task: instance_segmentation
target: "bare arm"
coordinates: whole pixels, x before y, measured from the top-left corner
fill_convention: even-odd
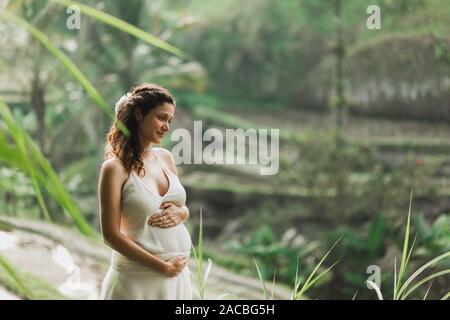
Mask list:
[[[145,250],[131,239],[124,235],[120,230],[120,210],[121,188],[127,177],[127,173],[118,160],[107,160],[102,165],[99,182],[100,223],[104,240],[110,247],[130,259],[138,262],[162,273],[169,275],[174,275],[178,274],[174,269],[172,264],[164,261]]]

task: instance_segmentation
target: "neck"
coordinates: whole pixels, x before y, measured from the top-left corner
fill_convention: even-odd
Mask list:
[[[139,137],[139,142],[141,147],[142,153],[142,157],[144,157],[144,158],[152,154],[153,153],[152,148],[152,143],[144,140],[140,134]]]
[[[143,159],[148,158],[154,157],[153,156],[154,150],[153,152],[152,148],[150,144],[149,146],[145,147],[142,148],[142,157]]]

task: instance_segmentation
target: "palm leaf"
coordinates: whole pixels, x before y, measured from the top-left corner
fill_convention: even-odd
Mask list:
[[[28,149],[26,145],[26,134],[15,121],[8,107],[0,95],[0,113],[8,129],[18,148],[19,154],[25,166],[26,171],[29,175],[39,203],[44,213],[45,218],[49,221],[51,220],[48,210],[43,198],[37,179],[36,174],[36,170],[30,160]]]
[[[15,166],[26,174],[34,177],[33,187],[38,188],[45,186],[49,192],[60,205],[67,211],[74,221],[79,230],[86,235],[94,235],[96,233],[79,212],[78,208],[57,175],[43,155],[38,147],[24,130],[18,125],[13,117],[9,108],[0,95],[0,113],[17,145],[15,149],[10,149],[16,151],[14,159],[0,151],[0,157],[12,160],[11,164]]]
[[[69,7],[70,6],[77,6],[83,13],[96,19],[97,20],[121,30],[142,40],[154,46],[164,50],[184,59],[191,59],[189,55],[181,50],[156,37],[133,25],[118,18],[99,10],[75,1],[65,0],[52,0],[59,4]]]
[[[67,71],[71,73],[84,88],[97,105],[101,107],[105,113],[113,117],[115,116],[112,111],[106,102],[95,88],[79,69],[63,52],[54,45],[46,35],[36,28],[20,17],[5,11],[0,15],[9,20],[15,22],[23,27],[34,37],[63,64]]]

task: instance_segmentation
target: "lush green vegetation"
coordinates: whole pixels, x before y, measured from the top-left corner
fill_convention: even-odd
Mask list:
[[[188,189],[188,204],[194,213],[205,207],[201,223],[193,213],[188,225],[193,231],[200,225],[197,250],[199,298],[205,298],[208,277],[203,277],[203,257],[232,270],[289,285],[295,280],[295,297],[302,298],[306,289],[313,298],[350,298],[358,291],[357,298],[377,298],[366,286],[368,265],[380,265],[383,298],[442,298],[449,291],[450,197],[450,77],[450,2],[446,0],[248,1],[111,1],[15,0],[0,9],[1,46],[0,61],[0,215],[38,219],[75,227],[88,238],[98,236],[97,176],[103,153],[104,137],[111,123],[115,101],[134,84],[154,81],[170,88],[179,103],[174,127],[191,128],[194,120],[203,120],[203,128],[280,129],[279,172],[273,176],[261,176],[253,165],[179,165],[181,180]],[[63,298],[38,279],[22,273],[3,258],[0,262],[0,283],[25,298]],[[444,271],[432,270],[423,279],[434,280],[431,289],[407,283],[410,272],[438,257]],[[382,12],[382,30],[369,30],[366,26],[368,4],[378,4]],[[67,28],[68,6],[77,5],[81,13],[80,29]],[[416,194],[404,237],[405,217],[411,186]],[[328,268],[322,265],[323,257],[339,263],[318,279],[313,277]],[[409,234],[418,236],[410,256]],[[396,285],[392,296],[385,286]],[[399,269],[392,270],[396,253]],[[169,149],[174,144],[167,139],[163,145]],[[265,296],[270,297],[270,288],[264,287]],[[326,254],[341,235],[341,241]],[[0,222],[0,230],[10,228]]]

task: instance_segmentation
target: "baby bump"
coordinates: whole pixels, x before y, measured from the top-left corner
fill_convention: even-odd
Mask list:
[[[181,223],[173,227],[167,228],[161,228],[148,225],[146,226],[141,235],[139,241],[147,250],[156,254],[161,254],[163,255],[173,253],[189,253],[191,249],[191,238],[189,233],[184,224]]]

